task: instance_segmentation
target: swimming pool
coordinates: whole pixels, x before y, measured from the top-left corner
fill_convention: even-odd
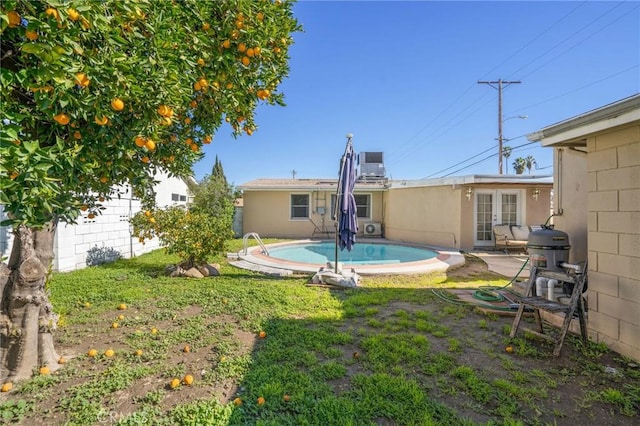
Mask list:
[[[406,274],[427,273],[446,270],[451,267],[464,264],[464,257],[457,249],[437,248],[383,239],[367,239],[364,243],[361,238],[354,246],[352,251],[338,250],[338,261],[355,270],[360,275]],[[269,255],[265,254],[260,247],[254,246],[248,249],[246,253],[240,251],[237,255],[239,267],[244,267],[259,271],[261,267],[272,268],[301,274],[314,273],[326,265],[327,261],[333,261],[335,254],[335,241],[300,240],[266,245]]]
[[[346,265],[374,265],[412,262],[430,259],[438,256],[437,252],[427,249],[388,243],[356,243],[351,250],[338,250],[338,261]],[[269,249],[269,257],[298,262],[319,264],[323,265],[330,261],[335,261],[335,242],[322,241],[291,245]]]

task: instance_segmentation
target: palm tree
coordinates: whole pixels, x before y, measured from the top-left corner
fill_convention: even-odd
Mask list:
[[[534,157],[530,155],[524,159],[525,161],[525,165],[528,170],[528,173],[531,174],[531,169],[538,165],[537,164]]]
[[[523,173],[526,166],[526,161],[523,157],[519,157],[515,159],[513,163],[513,167],[515,171],[518,175]]]
[[[505,159],[505,163],[508,164],[508,159],[510,156],[512,152],[512,148],[509,146],[503,146],[502,153],[502,155]]]

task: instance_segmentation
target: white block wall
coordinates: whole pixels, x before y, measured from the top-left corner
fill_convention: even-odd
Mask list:
[[[53,271],[70,271],[86,267],[87,255],[90,249],[99,248],[112,249],[120,253],[122,258],[131,258],[156,249],[160,247],[158,239],[148,240],[144,244],[139,243],[137,237],[132,237],[129,218],[141,210],[140,200],[132,199],[130,188],[124,187],[120,189],[121,198],[115,198],[102,204],[107,208],[99,215],[92,219],[88,218],[86,213],[79,217],[76,224],[59,223],[54,242],[54,252]],[[176,204],[187,204],[184,202],[172,202],[172,194],[187,195],[187,184],[180,178],[170,178],[165,175],[160,175],[155,178],[161,182],[155,187],[158,208]],[[13,241],[13,235],[10,227],[0,227],[0,256],[9,257]],[[5,218],[0,204],[0,220]]]

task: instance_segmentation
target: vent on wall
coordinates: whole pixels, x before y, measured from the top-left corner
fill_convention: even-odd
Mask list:
[[[364,225],[364,236],[371,237],[378,237],[382,235],[382,232],[381,223],[375,222],[369,222]]]

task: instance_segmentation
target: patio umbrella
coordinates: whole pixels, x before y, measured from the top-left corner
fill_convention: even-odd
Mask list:
[[[338,266],[338,246],[342,251],[346,248],[349,252],[355,243],[355,236],[358,230],[356,202],[353,193],[356,178],[355,171],[355,163],[354,152],[352,144],[352,136],[350,133],[347,137],[347,144],[344,154],[342,158],[338,183],[336,202],[336,210],[334,218],[337,222],[336,227],[335,271],[337,274]]]

